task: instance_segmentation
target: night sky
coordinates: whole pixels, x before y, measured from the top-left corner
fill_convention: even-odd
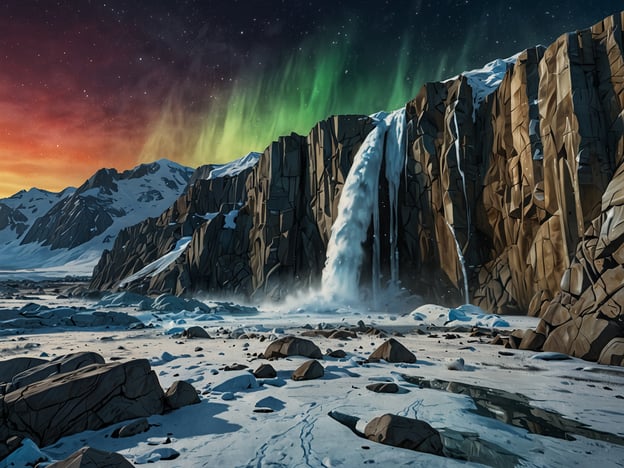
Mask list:
[[[252,151],[262,151],[276,136],[294,131],[306,134],[315,122],[338,113],[367,113],[398,108],[415,95],[424,82],[443,79],[539,43],[547,45],[564,32],[587,27],[624,7],[619,1],[403,1],[300,1],[248,0],[198,1],[80,0],[68,1],[4,0],[0,4],[0,197],[34,186],[50,190],[79,185],[99,167],[129,168],[139,163],[166,157],[191,166],[231,160]]]

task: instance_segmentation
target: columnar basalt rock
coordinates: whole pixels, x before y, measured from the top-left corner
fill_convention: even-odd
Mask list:
[[[621,307],[624,264],[623,196],[624,176],[624,62],[622,28],[623,14],[616,14],[588,29],[562,35],[551,46],[530,48],[511,59],[491,63],[484,70],[468,72],[443,82],[425,84],[416,97],[406,105],[407,153],[399,191],[398,253],[401,285],[429,300],[456,306],[468,289],[471,302],[491,312],[531,314],[543,318],[539,326],[524,345],[565,352],[587,359],[619,362],[624,323]],[[169,252],[181,237],[193,236],[185,252],[163,272],[125,287],[142,291],[185,293],[199,289],[279,299],[292,290],[319,282],[342,188],[358,148],[375,125],[372,119],[359,116],[335,116],[316,125],[307,137],[292,134],[269,145],[253,168],[231,180],[204,182],[199,176],[183,197],[157,220],[149,220],[120,234],[113,250],[105,253],[94,273],[92,287],[113,288],[119,281]],[[389,270],[388,227],[381,229],[382,272]],[[388,186],[380,176],[379,203],[382,221],[388,204]],[[370,265],[364,263],[362,281],[370,277]],[[373,229],[363,248],[370,253]]]

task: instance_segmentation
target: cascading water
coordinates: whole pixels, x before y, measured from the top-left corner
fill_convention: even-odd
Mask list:
[[[399,268],[398,235],[399,228],[398,223],[398,195],[401,171],[406,167],[407,156],[406,149],[406,140],[405,109],[402,109],[393,116],[393,122],[389,127],[387,133],[386,162],[385,169],[389,190],[390,220],[389,232],[390,236],[390,264],[391,282],[389,286],[392,288],[398,288],[399,278]]]
[[[461,80],[457,93],[457,98],[455,101],[453,109],[453,118],[455,133],[455,145],[457,168],[461,178],[466,212],[466,245],[463,247],[466,248],[470,242],[471,232],[471,218],[469,202],[467,194],[466,181],[465,174],[461,164],[460,141],[460,134],[457,119],[457,108],[459,101],[461,89]],[[447,222],[447,224],[452,234],[454,239],[463,276],[464,282],[464,297],[465,303],[469,303],[469,296],[467,272],[463,250],[458,241],[454,228]]]
[[[375,298],[379,288],[380,266],[379,196],[379,177],[385,142],[386,177],[389,183],[391,215],[390,230],[390,256],[391,280],[394,284],[398,281],[397,224],[398,187],[405,156],[405,109],[400,109],[389,114],[379,113],[374,116],[378,121],[376,126],[368,135],[355,156],[351,169],[345,181],[338,207],[338,212],[328,245],[326,263],[322,275],[322,293],[327,298],[338,299],[349,302],[357,301],[359,297],[359,287],[360,271],[364,253],[362,245],[366,240],[372,217],[374,231],[373,250],[373,293]]]
[[[453,237],[458,256],[458,260],[462,271],[464,287],[464,298],[465,304],[468,304],[470,300],[468,285],[468,281],[467,270],[465,264],[465,259],[460,245],[457,239],[453,226],[447,220],[446,223]]]

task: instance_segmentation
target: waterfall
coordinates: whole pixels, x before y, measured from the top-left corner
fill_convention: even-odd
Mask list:
[[[467,194],[465,174],[462,168],[460,153],[460,134],[457,119],[457,106],[459,102],[461,87],[461,80],[457,92],[457,98],[455,101],[453,109],[453,119],[455,130],[455,141],[456,159],[458,171],[462,180],[462,185],[465,204],[467,223],[467,234],[466,232],[467,237],[466,244],[468,244],[470,240],[471,224],[471,219],[469,203]]]
[[[461,80],[457,92],[457,98],[455,101],[453,109],[453,120],[455,132],[455,147],[457,167],[459,173],[462,180],[462,184],[466,215],[466,244],[464,248],[468,246],[471,236],[471,218],[469,202],[467,194],[466,181],[465,174],[462,168],[460,154],[460,134],[457,119],[457,107],[460,98],[461,84]],[[463,251],[459,243],[453,226],[446,220],[447,224],[453,236],[457,251],[458,257],[462,271],[464,283],[464,300],[467,305],[469,302],[469,294],[467,273]]]
[[[397,246],[398,220],[397,211],[400,176],[405,156],[405,109],[400,109],[389,114],[379,113],[374,116],[378,119],[376,126],[367,136],[354,158],[353,163],[344,184],[338,206],[337,217],[333,225],[330,239],[328,244],[326,261],[322,276],[322,292],[325,297],[345,300],[351,302],[359,300],[359,280],[364,251],[362,245],[366,241],[368,229],[372,218],[374,231],[373,250],[373,293],[375,298],[379,288],[380,266],[379,189],[379,177],[385,145],[386,176],[390,189],[391,224],[390,229],[390,250],[391,282],[398,281],[398,255]]]
[[[405,108],[392,114],[392,122],[389,126],[387,133],[387,138],[385,175],[388,182],[389,189],[390,227],[389,225],[390,245],[390,287],[394,288],[398,288],[399,277],[398,228],[398,195],[401,171],[406,168],[407,157],[405,140],[406,136],[405,132],[406,128],[405,123]]]
[[[464,287],[464,300],[465,304],[469,304],[470,301],[468,283],[468,279],[465,261],[461,247],[457,239],[453,226],[446,219],[446,223],[453,237],[458,256],[458,260],[462,271]]]

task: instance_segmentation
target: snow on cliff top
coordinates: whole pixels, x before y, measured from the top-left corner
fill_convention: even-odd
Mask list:
[[[232,177],[249,168],[253,167],[259,159],[261,153],[251,152],[248,154],[240,158],[225,164],[215,165],[214,166],[207,178],[208,180],[223,177]]]
[[[481,68],[467,71],[443,81],[446,82],[457,79],[460,76],[465,76],[472,90],[473,100],[473,121],[476,116],[476,111],[484,100],[498,88],[504,77],[507,70],[516,63],[517,59],[521,52],[504,59],[496,59],[488,63]]]

